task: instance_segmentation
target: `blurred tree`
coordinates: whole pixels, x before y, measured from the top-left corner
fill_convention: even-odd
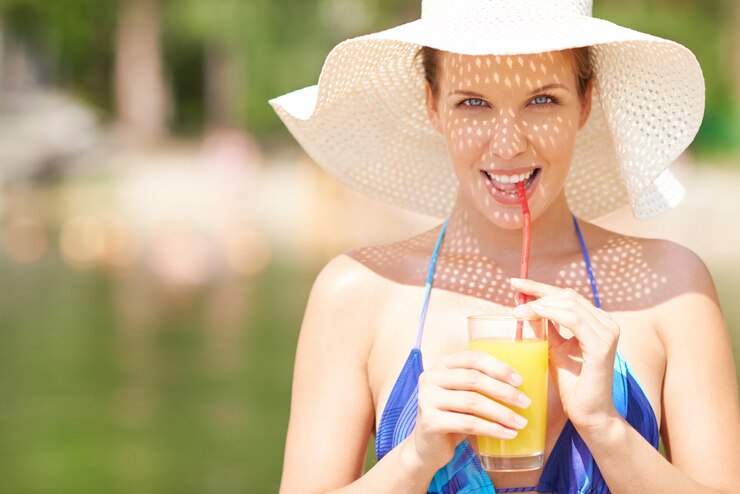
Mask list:
[[[114,84],[117,119],[127,133],[137,140],[155,140],[164,134],[167,114],[167,95],[162,76],[162,67],[160,41],[160,0],[121,0],[117,22],[115,49],[115,71]]]
[[[730,27],[727,31],[730,33],[731,41],[731,45],[730,52],[732,55],[734,82],[735,101],[740,102],[740,2],[727,0],[731,7],[731,14],[730,18],[732,19]]]
[[[269,98],[317,82],[322,62],[333,46],[343,39],[382,29],[419,17],[419,0],[111,0],[0,0],[0,16],[5,17],[7,30],[24,39],[46,62],[52,82],[75,90],[105,109],[111,107],[114,72],[152,90],[130,90],[129,98],[156,98],[150,109],[153,129],[162,126],[166,116],[175,132],[199,132],[203,126],[240,126],[262,136],[287,133],[267,102]],[[739,149],[740,140],[740,70],[740,14],[737,0],[595,0],[594,14],[623,25],[677,41],[689,47],[700,61],[707,84],[706,118],[693,148],[705,151]],[[155,15],[141,17],[150,34],[146,36],[149,56],[127,62],[126,53],[144,41],[132,34],[130,43],[124,40],[125,11],[138,4],[160,7],[161,26],[157,27]],[[120,67],[142,62],[149,68],[114,70],[114,62]],[[157,47],[156,29],[161,29],[161,47]],[[160,49],[164,56],[159,63],[154,54]],[[121,93],[126,84],[119,82],[116,86]],[[169,115],[165,110],[170,102]]]
[[[254,2],[246,2],[235,0],[222,0],[216,4],[193,0],[171,0],[168,4],[167,29],[171,38],[193,42],[192,46],[200,51],[202,84],[198,88],[203,99],[202,117],[207,127],[230,127],[247,124],[245,108],[245,96],[248,90],[247,81],[247,59],[244,46],[246,34],[250,29],[250,20],[253,16]]]
[[[118,0],[0,0],[0,16],[4,21],[6,35],[21,42],[34,59],[43,82],[71,90],[103,111],[111,109],[111,82],[113,59],[113,45],[111,41],[111,33],[115,32]]]

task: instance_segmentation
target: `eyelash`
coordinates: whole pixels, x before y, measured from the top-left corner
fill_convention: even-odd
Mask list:
[[[539,98],[545,97],[551,99],[547,103],[537,104],[533,105],[536,107],[545,107],[552,104],[560,104],[560,100],[556,97],[550,94],[543,93],[534,97],[529,101],[533,101]],[[486,102],[480,98],[468,98],[461,101],[457,106],[473,109],[477,109],[482,107],[482,105],[472,105],[466,104],[466,102],[473,101],[477,101]]]

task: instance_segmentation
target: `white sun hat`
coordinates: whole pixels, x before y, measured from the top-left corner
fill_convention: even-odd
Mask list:
[[[442,135],[435,131],[425,111],[424,73],[417,52],[421,46],[467,55],[521,55],[590,46],[594,73],[591,114],[586,125],[578,132],[571,167],[565,186],[567,201],[575,214],[586,219],[598,217],[628,203],[637,219],[651,218],[670,210],[683,198],[684,188],[667,168],[683,152],[697,134],[703,115],[705,86],[701,69],[693,53],[682,45],[592,17],[592,0],[422,0],[421,19],[383,31],[347,40],[334,47],[324,62],[318,84],[270,100],[271,105],[309,156],[346,185],[382,201],[434,216],[445,217],[451,212],[458,186]]]

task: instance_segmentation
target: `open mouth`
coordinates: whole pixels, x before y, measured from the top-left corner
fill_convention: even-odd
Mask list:
[[[524,188],[529,192],[530,187],[540,175],[541,168],[535,168],[520,174],[502,174],[492,171],[490,172],[482,170],[481,171],[492,190],[500,194],[512,196],[512,198],[517,198],[517,184],[524,181]]]

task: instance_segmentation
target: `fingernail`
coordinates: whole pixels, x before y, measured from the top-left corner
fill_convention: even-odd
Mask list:
[[[525,317],[526,316],[532,315],[533,313],[531,309],[528,305],[518,305],[513,309],[512,314],[515,316]]]
[[[531,403],[531,399],[522,393],[518,398],[519,403],[522,405],[521,408],[528,408]]]
[[[521,284],[523,280],[520,278],[509,278],[509,280],[510,284],[515,285],[519,285]]]
[[[519,386],[523,383],[523,379],[522,376],[515,372],[511,374],[510,379],[510,383],[514,386]]]
[[[515,430],[509,429],[504,429],[501,435],[506,439],[511,439],[515,437],[519,433]]]
[[[516,415],[514,419],[514,421],[518,427],[518,428],[522,429],[523,428],[527,425],[528,421],[524,417],[517,415]]]
[[[536,302],[532,302],[530,305],[533,310],[540,311],[545,309],[545,307],[540,303]]]

